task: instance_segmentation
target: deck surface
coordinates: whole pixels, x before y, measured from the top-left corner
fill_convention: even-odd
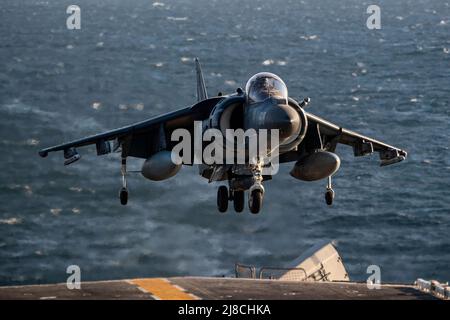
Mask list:
[[[12,299],[144,299],[178,300],[217,299],[244,299],[274,299],[310,299],[314,300],[327,299],[348,300],[352,299],[393,300],[425,300],[436,299],[431,295],[422,292],[409,285],[382,285],[380,289],[368,289],[365,283],[302,282],[286,281],[225,278],[182,277],[174,278],[156,278],[125,280],[89,282],[81,282],[81,289],[69,290],[65,284],[37,285],[5,287],[0,287],[0,300]]]

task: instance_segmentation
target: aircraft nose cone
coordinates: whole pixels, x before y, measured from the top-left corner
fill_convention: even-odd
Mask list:
[[[268,112],[266,116],[266,122],[267,126],[271,129],[279,129],[279,137],[282,142],[288,139],[299,132],[300,128],[300,118],[296,110],[291,107],[287,105],[277,105]]]

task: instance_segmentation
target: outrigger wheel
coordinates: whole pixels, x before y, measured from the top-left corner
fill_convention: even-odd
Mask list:
[[[217,202],[218,210],[221,212],[226,212],[228,208],[228,202],[229,198],[228,189],[226,186],[221,186],[218,188],[217,197]]]
[[[124,187],[122,188],[121,189],[119,195],[121,204],[124,205],[126,205],[128,201],[128,192],[126,188]]]
[[[249,203],[248,201],[250,211],[254,214],[258,214],[262,206],[263,199],[263,195],[262,190],[256,189],[254,191],[253,189],[249,195]]]
[[[242,212],[244,208],[245,196],[245,194],[243,190],[237,190],[233,192],[233,200],[234,208],[236,212]]]
[[[333,189],[327,189],[326,193],[325,194],[325,198],[327,205],[332,205],[334,197],[334,193]]]
[[[126,169],[126,157],[122,156],[121,165],[122,184],[122,188],[120,190],[119,194],[120,202],[122,205],[126,205],[128,201],[128,193],[126,177],[127,170]]]
[[[327,185],[325,195],[325,200],[327,205],[332,205],[335,194],[333,188],[332,190],[332,185],[331,176],[329,176],[327,180]]]

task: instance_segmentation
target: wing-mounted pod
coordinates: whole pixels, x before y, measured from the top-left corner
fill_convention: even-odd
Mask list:
[[[150,156],[144,163],[141,170],[141,174],[146,178],[150,180],[157,181],[165,180],[176,175],[181,168],[181,163],[176,163],[172,160],[171,151],[166,150],[162,150]]]
[[[96,148],[97,154],[98,156],[103,155],[110,153],[111,153],[111,146],[109,141],[101,140],[100,140],[96,142]]]
[[[370,142],[363,139],[364,140],[362,140],[354,145],[353,148],[355,158],[356,157],[368,155],[374,152],[373,144]]]
[[[386,150],[380,151],[380,159],[381,161],[380,166],[385,166],[400,162],[406,159],[407,154],[406,151],[394,149],[389,149],[391,150]]]
[[[339,169],[340,165],[340,158],[334,153],[322,150],[319,150],[315,152],[304,157],[297,161],[290,173],[290,175],[297,179],[305,181],[314,181],[326,178],[331,176]]]
[[[381,161],[379,166],[385,166],[397,163],[405,160],[407,155],[406,151],[392,148],[388,148],[390,149],[379,150],[379,156]],[[356,157],[368,155],[374,152],[375,150],[372,142],[363,139],[353,145],[354,156]]]
[[[65,157],[64,165],[69,165],[79,160],[81,157],[80,155],[75,148],[69,148],[64,150],[64,159]]]
[[[141,174],[146,178],[150,180],[156,181],[160,181],[165,180],[177,174],[181,168],[182,164],[181,159],[176,158],[172,156],[172,151],[167,150],[167,146],[165,128],[162,123],[159,128],[158,141],[158,148],[156,152],[146,159],[142,166],[141,170]]]

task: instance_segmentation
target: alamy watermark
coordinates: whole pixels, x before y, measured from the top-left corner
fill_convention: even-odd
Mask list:
[[[381,29],[381,10],[379,6],[375,5],[369,5],[366,11],[366,12],[371,15],[367,18],[366,24],[367,28],[371,30],[376,29]]]
[[[174,130],[171,135],[171,141],[178,142],[172,149],[171,157],[173,164],[197,164],[218,165],[243,164],[257,165],[261,166],[262,173],[272,175],[277,173],[279,168],[278,158],[279,154],[279,146],[280,142],[278,129],[248,129],[244,131],[243,129],[225,129],[225,137],[221,130],[212,128],[206,129],[203,133],[202,121],[194,121],[193,137],[189,130],[182,128]]]
[[[81,270],[79,266],[77,265],[71,265],[67,267],[66,272],[66,273],[71,275],[67,278],[66,285],[69,290],[77,289],[81,289]]]
[[[68,30],[81,30],[81,8],[77,5],[71,5],[66,8],[66,13],[70,15],[66,21],[66,25]],[[367,28],[371,30],[376,29],[381,29],[381,8],[377,5],[369,5],[366,10],[366,13],[371,15],[366,19],[366,24]]]
[[[366,273],[370,275],[367,280],[367,285],[368,289],[381,289],[381,270],[379,266],[377,265],[369,265],[367,268]]]
[[[70,15],[67,19],[66,22],[66,26],[68,30],[77,30],[81,29],[81,10],[79,6],[75,5],[71,5],[67,7],[66,12],[66,13]]]

